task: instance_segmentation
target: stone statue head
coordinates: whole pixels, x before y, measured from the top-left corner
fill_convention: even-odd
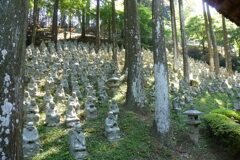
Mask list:
[[[77,96],[76,92],[72,92],[72,97],[76,98]]]
[[[32,131],[34,128],[33,122],[28,122],[26,126],[26,128],[30,131]]]
[[[30,95],[28,91],[24,91],[24,95],[25,99],[26,97],[30,97]]]
[[[108,118],[113,119],[115,118],[114,113],[111,111],[109,111],[108,114]]]
[[[31,105],[34,106],[36,105],[36,100],[34,99],[31,100]]]
[[[80,123],[76,124],[75,128],[76,132],[80,133],[82,130],[82,128],[80,124],[78,124]]]
[[[55,103],[51,101],[49,104],[50,108],[54,109],[55,107]]]

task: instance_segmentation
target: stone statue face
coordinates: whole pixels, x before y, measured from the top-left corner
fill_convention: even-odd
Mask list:
[[[34,126],[32,122],[30,122],[28,123],[26,128],[30,131],[32,131],[34,128]]]
[[[36,105],[36,101],[35,100],[31,100],[31,105],[35,106]]]
[[[79,134],[82,130],[82,128],[80,124],[78,124],[79,125],[76,125],[75,129]]]
[[[50,101],[50,106],[53,110],[55,106],[55,103],[51,102]]]
[[[28,91],[25,91],[24,93],[24,97],[29,97],[30,96]]]

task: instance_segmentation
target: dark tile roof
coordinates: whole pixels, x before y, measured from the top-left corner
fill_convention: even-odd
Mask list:
[[[227,18],[239,26],[240,26],[240,0],[203,0],[213,7],[220,13]]]

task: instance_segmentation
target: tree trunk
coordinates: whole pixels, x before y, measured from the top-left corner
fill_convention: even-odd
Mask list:
[[[124,73],[127,69],[128,65],[128,34],[127,36],[128,32],[127,33],[128,28],[127,26],[128,20],[127,20],[128,18],[128,9],[127,11],[128,7],[127,8],[128,4],[128,0],[124,0],[124,37],[125,53],[125,59],[123,71]]]
[[[163,15],[163,0],[153,0],[153,47],[154,59],[155,91],[155,103],[156,107],[155,112],[155,124],[157,132],[160,137],[161,140],[166,141],[166,137],[169,131],[170,125],[170,115],[169,104],[168,83],[168,77],[167,60],[165,46],[164,32]]]
[[[178,56],[178,46],[177,33],[176,24],[175,9],[173,0],[170,0],[170,4],[171,16],[171,22],[172,34],[173,46],[173,50],[174,60],[173,69],[176,70],[176,65],[179,54]]]
[[[113,51],[112,49],[113,53],[112,58],[114,63],[117,65],[118,64],[117,61],[117,55],[116,40],[116,21],[115,16],[116,18],[115,11],[115,0],[112,0],[112,37]]]
[[[108,20],[108,40],[110,44],[111,41],[111,20]]]
[[[226,24],[224,16],[222,16],[223,33],[224,41],[224,46],[225,58],[226,68],[229,74],[232,74],[232,64],[230,51],[229,47],[228,38],[227,34],[228,35],[226,27]]]
[[[87,13],[85,13],[85,17],[86,15],[85,24],[88,29],[90,27],[90,23],[91,17],[89,13],[90,8],[91,0],[87,0],[86,9],[86,11],[85,12],[87,11]]]
[[[22,133],[23,121],[22,117],[23,109],[23,72],[24,74],[23,68],[25,60],[25,50],[26,36],[27,20],[27,16],[29,1],[27,0],[10,0],[6,1],[0,1],[0,14],[1,12],[0,20],[0,107],[1,105],[0,114],[0,154],[1,159],[12,160],[19,160],[23,159],[22,150]]]
[[[70,37],[70,41],[72,37],[72,17],[70,13],[69,20],[69,27]]]
[[[97,10],[96,24],[96,52],[97,54],[100,48],[100,0],[97,0],[97,7],[96,12]]]
[[[33,21],[32,36],[32,43],[35,44],[36,36],[37,24],[38,10],[39,12],[38,7],[38,0],[34,0],[34,6],[33,17]]]
[[[217,49],[215,34],[214,34],[211,15],[209,8],[209,5],[207,5],[207,10],[209,25],[211,39],[213,48],[214,58],[214,70],[217,75],[219,74],[219,57]]]
[[[203,8],[203,12],[205,24],[206,34],[207,34],[208,48],[208,53],[209,67],[210,71],[214,71],[214,64],[213,51],[212,42],[210,32],[210,28],[208,22],[208,17],[206,11],[205,3],[206,2],[202,1]]]
[[[142,69],[141,45],[140,38],[139,16],[138,11],[138,5],[137,1],[129,0],[128,1],[128,10],[128,16],[127,21],[128,29],[127,27],[128,43],[128,65],[128,73],[127,84],[126,103],[126,107],[134,109],[139,108],[144,106],[145,97],[144,95],[144,91]]]
[[[56,44],[57,43],[58,29],[58,14],[59,0],[55,0],[54,7],[53,17],[52,26],[52,41],[56,42],[54,43]]]
[[[86,21],[86,13],[85,8],[83,8],[82,13],[82,21],[81,25],[82,29],[82,33],[81,37],[84,38],[86,37],[86,27],[85,29]]]
[[[185,22],[184,16],[183,5],[182,0],[179,0],[179,6],[180,22],[181,36],[182,46],[183,62],[184,78],[187,83],[189,83],[190,79],[189,81],[189,70],[188,55],[187,46],[186,39],[185,24],[184,20]]]
[[[208,53],[209,67],[210,71],[214,71],[214,63],[213,54],[212,43],[211,39],[210,30],[208,22],[208,19],[206,11],[205,4],[204,0],[202,0],[203,12],[205,24],[205,28],[207,37],[208,45]]]

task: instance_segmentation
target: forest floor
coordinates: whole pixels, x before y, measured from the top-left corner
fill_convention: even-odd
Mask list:
[[[83,113],[84,105],[83,106],[84,99],[81,100],[82,103],[81,108],[78,112],[86,138],[87,148],[89,154],[86,160],[237,160],[240,158],[232,157],[227,153],[222,145],[217,142],[218,140],[211,137],[203,122],[200,126],[200,137],[199,142],[196,146],[188,139],[188,130],[185,124],[186,116],[181,114],[177,115],[171,112],[171,131],[169,134],[169,143],[168,147],[164,147],[158,139],[153,133],[152,128],[154,112],[153,102],[149,101],[149,105],[145,107],[147,114],[136,113],[125,108],[123,104],[125,99],[126,83],[124,83],[119,89],[118,94],[113,97],[118,101],[120,109],[118,123],[121,130],[122,139],[117,142],[108,142],[107,138],[104,135],[104,123],[108,110],[108,103],[103,104],[98,107],[98,119],[94,120],[86,120]],[[65,112],[66,104],[56,106],[62,118],[61,123],[58,127],[50,128],[44,125],[45,116],[44,112],[41,115],[40,124],[38,128],[40,134],[41,148],[40,154],[34,157],[33,160],[72,160],[69,150],[68,141],[68,129],[64,123],[65,119]],[[233,100],[223,93],[213,94],[211,95],[207,93],[199,97],[194,100],[195,107],[206,114],[212,110],[218,108],[229,108],[233,107]],[[37,100],[40,107],[43,101],[43,97],[40,95]],[[185,110],[189,107],[186,105]]]

